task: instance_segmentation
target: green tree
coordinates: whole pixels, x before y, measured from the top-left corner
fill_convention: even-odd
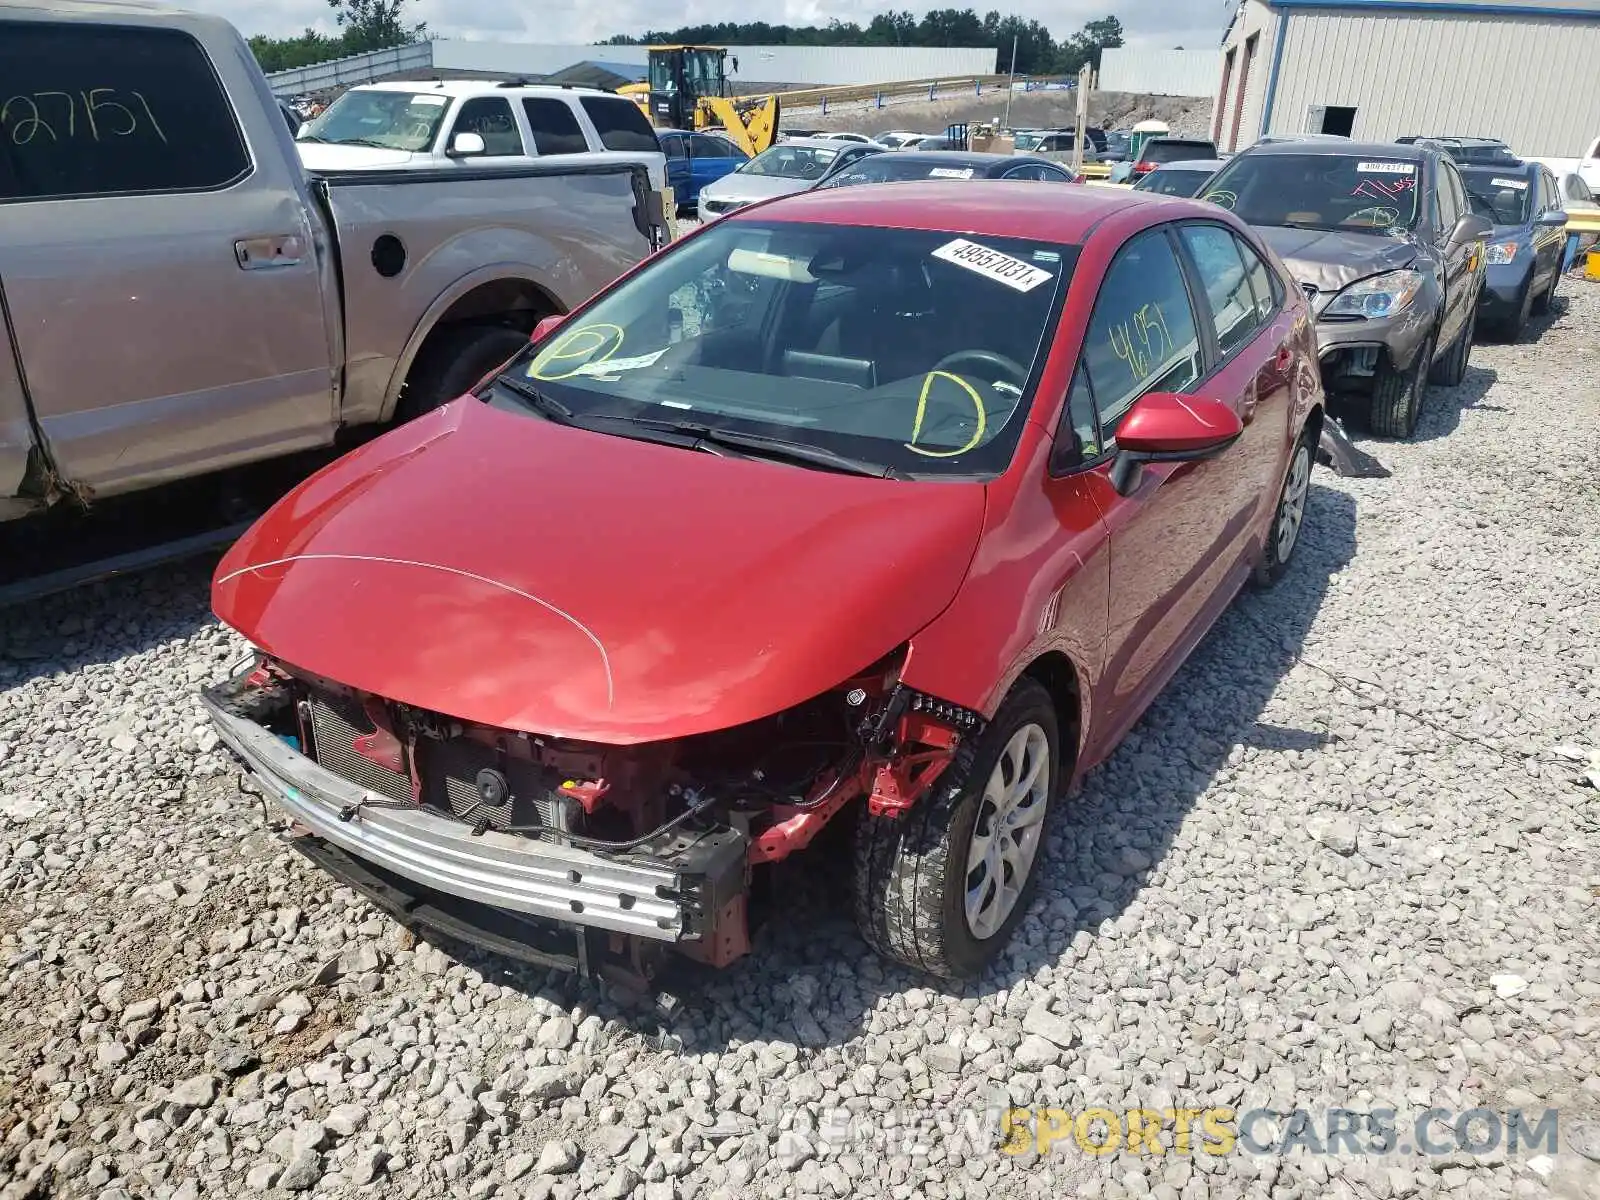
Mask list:
[[[405,0],[328,0],[342,33],[342,53],[348,55],[413,43],[426,37],[426,24],[409,25],[404,19]]]

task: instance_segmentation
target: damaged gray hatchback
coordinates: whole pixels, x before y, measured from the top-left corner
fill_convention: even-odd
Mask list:
[[[1316,318],[1321,367],[1328,396],[1356,402],[1367,410],[1373,433],[1405,439],[1414,432],[1428,382],[1454,387],[1463,379],[1474,340],[1474,321],[1485,274],[1484,240],[1493,227],[1472,211],[1460,173],[1441,145],[1425,142],[1406,145],[1341,141],[1291,141],[1257,144],[1230,160],[1199,190],[1201,198],[1228,209],[1256,228],[1284,261],[1309,298]]]

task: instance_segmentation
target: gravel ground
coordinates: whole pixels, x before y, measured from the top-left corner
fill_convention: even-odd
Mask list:
[[[101,585],[4,615],[0,640],[0,1177],[0,1196],[194,1197],[204,1195],[608,1197],[755,1196],[1305,1198],[1600,1196],[1600,1125],[1600,828],[1597,496],[1591,465],[1600,455],[1600,289],[1573,284],[1537,343],[1479,348],[1463,387],[1434,391],[1416,442],[1375,446],[1395,477],[1352,483],[1319,471],[1297,563],[1277,590],[1240,599],[1111,762],[1056,814],[1040,897],[1012,952],[982,985],[951,993],[869,956],[851,928],[837,870],[812,862],[784,926],[763,931],[750,958],[703,986],[669,1026],[622,1012],[598,989],[467,952],[423,945],[281,847],[204,723],[194,689],[224,673],[241,647],[207,615],[207,563]],[[1005,1106],[1397,1108],[1404,1123],[1425,1108],[1561,1108],[1561,1153],[1381,1157],[1230,1154],[1001,1154],[983,1120]]]

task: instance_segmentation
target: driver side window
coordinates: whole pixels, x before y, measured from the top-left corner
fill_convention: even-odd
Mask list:
[[[1196,382],[1201,375],[1201,354],[1193,309],[1179,264],[1165,226],[1137,234],[1118,253],[1102,283],[1085,337],[1079,364],[1087,367],[1098,403],[1103,440],[1109,443],[1121,418],[1139,397],[1151,391],[1184,392]]]

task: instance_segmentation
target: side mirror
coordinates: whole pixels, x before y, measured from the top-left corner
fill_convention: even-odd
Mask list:
[[[469,132],[462,132],[454,135],[449,149],[446,154],[450,157],[468,157],[486,154],[486,143],[480,134]]]
[[[1539,227],[1548,228],[1564,228],[1568,222],[1568,213],[1562,209],[1553,209],[1540,214],[1535,220],[1534,224]]]
[[[537,322],[530,336],[530,342],[537,344],[544,340],[558,328],[565,321],[565,315],[559,314],[543,318]]]
[[[1110,478],[1119,493],[1126,496],[1137,488],[1144,463],[1193,461],[1213,457],[1228,449],[1243,434],[1242,422],[1233,409],[1223,402],[1202,397],[1156,392],[1141,397],[1124,417],[1115,434],[1117,452]]]
[[[1460,245],[1485,239],[1493,233],[1494,224],[1486,218],[1475,214],[1468,214],[1460,219],[1452,231],[1450,237],[1450,243]]]

